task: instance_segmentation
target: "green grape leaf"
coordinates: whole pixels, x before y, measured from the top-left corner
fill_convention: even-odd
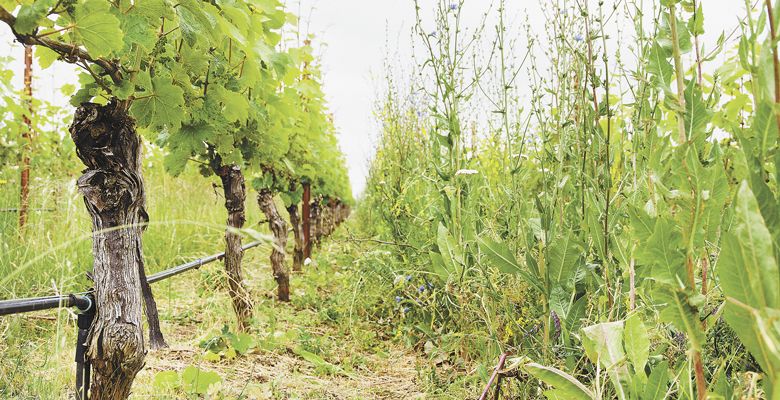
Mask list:
[[[158,39],[154,29],[146,18],[138,14],[131,14],[122,19],[121,28],[124,33],[124,40],[126,49],[130,49],[133,44],[137,44],[147,51],[152,51]]]
[[[182,372],[182,379],[184,383],[184,388],[187,392],[197,394],[206,394],[211,385],[222,381],[220,375],[215,372],[202,370],[194,366],[190,365]]]
[[[159,372],[154,376],[153,387],[158,390],[170,390],[174,388],[178,385],[179,381],[179,376],[177,372],[169,370]]]
[[[184,105],[183,90],[172,84],[169,77],[160,76],[152,78],[152,92],[142,92],[133,102],[130,110],[140,126],[151,129],[167,127],[170,131],[177,131],[181,126]]]
[[[171,8],[167,6],[165,0],[134,0],[134,11],[146,18],[151,22],[160,20],[160,18],[172,19],[173,15]]]
[[[13,27],[16,32],[26,35],[31,34],[40,24],[41,20],[45,18],[49,10],[54,6],[55,0],[37,0],[31,4],[25,4],[20,8]]]
[[[246,98],[246,97],[241,94],[220,87],[219,94],[222,105],[223,116],[227,120],[231,122],[243,121],[247,119],[249,115],[249,103]]]
[[[246,333],[238,333],[230,337],[231,345],[238,353],[242,354],[246,354],[250,348],[255,347],[255,342],[252,336]]]
[[[189,46],[193,47],[196,43],[199,37],[207,39],[209,43],[214,42],[214,33],[216,26],[216,21],[213,16],[206,12],[207,8],[204,6],[204,2],[193,0],[181,0],[175,9],[179,19],[179,25],[182,36]]]
[[[59,54],[52,50],[44,46],[34,46],[34,53],[38,61],[38,63],[41,69],[47,69],[59,58]]]
[[[72,32],[75,36],[84,46],[92,57],[101,57],[106,56],[114,52],[122,50],[124,43],[123,39],[124,35],[120,27],[120,22],[110,11],[110,3],[103,0],[86,0],[84,3],[75,9]]]

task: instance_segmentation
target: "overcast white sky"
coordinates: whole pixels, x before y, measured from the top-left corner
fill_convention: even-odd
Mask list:
[[[327,46],[320,50],[323,65],[325,89],[338,128],[341,146],[346,155],[354,191],[356,195],[362,191],[377,131],[372,115],[377,89],[382,87],[383,68],[388,52],[393,53],[392,63],[408,68],[413,40],[411,33],[415,20],[414,0],[287,0],[287,7],[303,16],[303,21],[309,21],[309,30],[318,36],[319,46],[324,42]],[[702,0],[704,7],[706,36],[702,41],[713,44],[721,31],[730,31],[737,25],[737,18],[744,15],[744,0]],[[43,72],[37,71],[34,85],[37,96],[57,99],[56,88],[63,83],[75,81],[72,69],[65,65],[58,65]],[[507,0],[508,17],[515,24],[523,23],[527,15],[533,28],[540,31],[543,27],[543,18],[540,14],[540,4],[551,0]],[[476,24],[484,12],[493,2],[489,0],[465,0],[466,24]],[[438,0],[420,0],[424,15],[432,27],[431,10]],[[22,47],[13,43],[9,53],[20,60],[12,65],[21,72]],[[10,31],[0,23],[0,45],[11,44]]]

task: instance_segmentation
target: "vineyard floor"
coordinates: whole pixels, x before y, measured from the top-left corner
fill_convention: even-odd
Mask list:
[[[221,352],[216,359],[201,344],[220,336],[224,327],[231,333],[235,330],[235,317],[228,295],[223,265],[220,261],[154,285],[163,331],[171,348],[147,353],[146,365],[134,382],[132,399],[414,399],[432,391],[424,378],[431,370],[426,355],[398,339],[390,325],[374,321],[364,299],[368,294],[360,287],[361,276],[354,260],[375,249],[346,240],[347,222],[314,251],[313,263],[292,276],[292,301],[286,305],[273,299],[275,287],[269,264],[269,244],[246,251],[244,261],[245,278],[251,290],[255,311],[248,349],[232,358],[231,350]],[[0,257],[1,298],[21,298],[82,291],[90,284],[83,275],[91,263],[89,221],[71,179],[35,181],[34,191],[46,194],[34,206],[54,211],[33,214],[23,240],[15,233],[15,214],[0,214],[0,232],[5,239]],[[0,399],[71,399],[76,368],[73,359],[76,330],[72,310],[64,309],[0,317]],[[219,195],[210,192],[204,195],[202,178],[192,173],[175,180],[153,165],[147,174],[150,190],[149,205],[152,221],[145,234],[144,251],[149,274],[223,249],[224,212]],[[193,394],[194,389],[186,384],[181,374],[194,368],[219,380],[204,393]],[[247,201],[247,221],[262,221],[256,206]],[[392,294],[373,291],[370,297],[395,305]],[[4,185],[0,191],[10,204],[16,193],[12,185]],[[174,207],[180,198],[191,199],[186,207]],[[248,222],[246,228],[264,230],[264,225]]]
[[[197,273],[158,291],[159,305],[170,348],[149,353],[145,367],[136,380],[133,398],[164,398],[159,394],[160,384],[154,381],[160,372],[181,371],[190,366],[218,373],[222,382],[209,388],[221,398],[240,399],[410,399],[423,397],[418,380],[418,370],[424,363],[414,353],[390,341],[382,341],[359,322],[348,323],[346,315],[330,300],[334,294],[346,289],[340,285],[340,266],[331,256],[339,246],[337,241],[331,241],[322,248],[316,264],[293,276],[293,302],[281,305],[272,298],[273,281],[266,260],[266,250],[247,251],[246,273],[255,296],[255,314],[258,321],[252,336],[258,338],[255,347],[245,354],[229,359],[223,355],[220,361],[207,361],[199,344],[206,338],[216,335],[224,323],[232,327],[232,311],[229,306],[230,302],[224,291],[211,292],[206,302],[199,294],[199,278]],[[216,264],[202,273],[208,275],[221,265]]]

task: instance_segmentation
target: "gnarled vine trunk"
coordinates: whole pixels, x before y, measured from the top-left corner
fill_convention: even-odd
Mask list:
[[[277,296],[280,301],[290,301],[289,272],[284,264],[287,236],[287,229],[286,222],[279,214],[273,200],[273,193],[268,190],[261,190],[258,194],[258,206],[265,215],[268,221],[270,229],[274,237],[274,246],[270,258],[273,274],[278,286]]]
[[[298,204],[291,204],[287,209],[292,227],[294,238],[293,261],[293,265],[292,270],[297,272],[302,270],[302,268],[304,257],[304,250],[303,231],[300,218],[298,211]]]
[[[236,166],[223,166],[215,169],[215,173],[221,178],[225,199],[225,207],[228,213],[227,224],[228,228],[225,234],[226,245],[224,262],[226,273],[228,277],[229,294],[237,317],[238,329],[245,332],[249,329],[252,316],[252,305],[249,293],[243,282],[242,265],[243,252],[241,236],[236,230],[242,228],[245,222],[245,208],[246,190],[244,177],[240,168]]]
[[[145,194],[141,166],[141,141],[124,103],[113,102],[103,106],[86,102],[76,110],[70,133],[76,147],[77,155],[87,167],[78,181],[78,187],[92,220],[94,265],[93,272],[97,313],[88,338],[88,357],[95,372],[91,388],[91,399],[124,399],[128,397],[135,376],[143,366],[145,353],[142,323],[142,292],[150,328],[150,343],[153,348],[165,345],[159,326],[156,307],[151,290],[145,276],[142,249],[142,233],[149,218],[145,210]]]

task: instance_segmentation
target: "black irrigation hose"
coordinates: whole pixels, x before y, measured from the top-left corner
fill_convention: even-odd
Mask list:
[[[149,283],[153,283],[175,276],[193,269],[197,269],[201,266],[217,260],[223,259],[225,255],[225,252],[213,255],[186,263],[152,275],[147,278]],[[253,242],[242,247],[244,251],[260,245],[263,242],[257,241],[258,242]]]
[[[36,212],[52,212],[56,210],[52,208],[50,209],[30,209],[27,211]],[[0,209],[0,212],[13,212],[15,213],[20,211],[20,209],[16,208],[2,208],[4,209]]]
[[[34,298],[6,300],[0,301],[0,316],[36,311],[64,307],[75,307],[82,311],[86,311],[92,308],[92,301],[89,296],[82,294],[71,294],[69,295],[55,296]]]
[[[0,316],[65,307],[76,307],[82,312],[90,311],[93,307],[92,297],[87,293],[75,294],[33,298],[4,300],[0,301]],[[148,277],[148,283],[154,283],[172,277],[207,264],[224,258],[225,253],[223,252],[183,264],[152,275]],[[247,250],[258,246],[263,242],[257,241],[246,245],[241,248]]]

